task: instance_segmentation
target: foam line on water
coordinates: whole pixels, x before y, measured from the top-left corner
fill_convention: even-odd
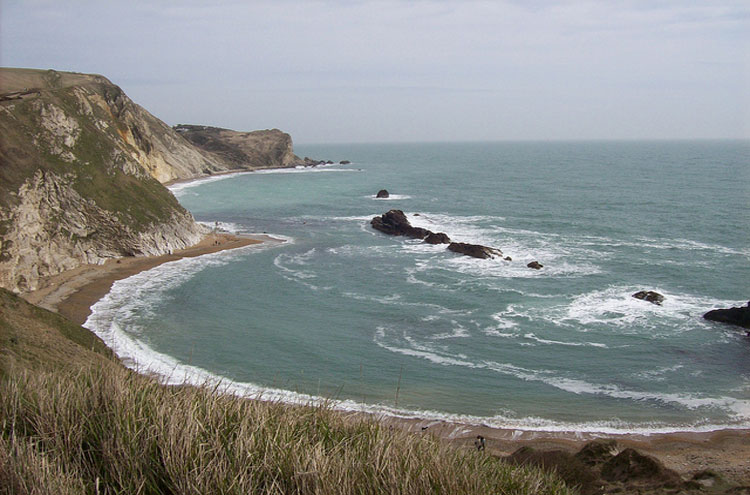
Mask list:
[[[679,394],[675,393],[629,390],[614,384],[599,384],[580,379],[558,376],[555,371],[529,369],[509,363],[501,363],[489,360],[474,361],[432,348],[423,344],[415,343],[413,339],[405,338],[405,346],[389,340],[388,335],[393,333],[393,329],[381,325],[376,331],[372,340],[380,347],[395,353],[423,359],[442,366],[456,366],[465,368],[487,370],[531,382],[539,382],[563,391],[579,395],[598,395],[632,401],[650,401],[668,404],[675,404],[691,410],[706,408],[719,408],[736,419],[750,425],[750,400],[744,400],[731,397],[708,397],[694,393]]]
[[[369,195],[364,197],[378,201],[382,201],[407,200],[412,198],[412,197],[408,195],[394,194],[390,194],[389,197],[385,198],[379,198],[375,195]]]
[[[92,313],[85,325],[102,338],[123,360],[128,366],[140,372],[154,373],[166,384],[186,384],[216,386],[221,392],[240,396],[296,404],[308,404],[331,403],[337,410],[363,412],[382,417],[416,418],[434,421],[443,421],[531,431],[576,431],[609,434],[628,433],[649,434],[685,431],[712,431],[725,428],[745,428],[749,423],[725,424],[696,423],[679,425],[656,423],[630,424],[619,421],[602,421],[583,423],[562,422],[536,417],[516,417],[500,414],[490,417],[445,413],[441,411],[398,408],[385,404],[364,404],[350,399],[336,400],[243,382],[235,382],[201,368],[180,362],[172,357],[154,350],[144,343],[132,337],[120,327],[118,309],[127,305],[127,301],[132,299],[131,287],[140,285],[143,280],[133,277],[114,283],[112,292],[92,307]],[[443,358],[440,364],[455,364],[463,366],[476,366],[464,358]],[[410,354],[434,359],[431,347],[422,346]],[[384,330],[378,329],[377,334],[384,334]],[[508,367],[512,371],[521,368]]]
[[[568,342],[545,339],[538,337],[533,333],[524,333],[524,338],[532,340],[539,343],[553,345],[557,345],[579,347],[588,347],[609,348],[606,344],[601,343],[589,342]]]
[[[277,255],[274,259],[273,264],[280,270],[279,274],[285,279],[302,285],[314,291],[327,291],[334,288],[330,286],[322,286],[315,284],[309,281],[319,278],[315,270],[299,268],[309,265],[311,260],[317,256],[317,251],[315,247],[303,253],[293,254],[284,253]]]
[[[228,222],[220,222],[198,221],[196,222],[210,229],[216,229],[220,232],[235,234],[246,233],[241,225],[236,223]]]
[[[189,189],[209,183],[233,178],[250,172],[247,171],[225,174],[210,176],[205,177],[184,182],[180,182],[165,186],[178,198],[184,194]]]
[[[573,240],[551,233],[544,233],[521,229],[511,229],[500,226],[506,219],[498,216],[455,216],[436,213],[407,214],[412,225],[436,232],[445,232],[453,241],[479,244],[499,248],[505,256],[510,256],[514,261],[508,262],[499,259],[483,260],[448,253],[436,262],[439,267],[476,277],[511,278],[578,277],[601,273],[602,269],[589,260],[605,257],[602,253],[589,249],[583,249]],[[418,252],[432,253],[445,252],[444,247],[418,243],[404,243],[403,249],[408,252]],[[541,261],[545,268],[539,271],[530,269],[525,265],[531,261]]]

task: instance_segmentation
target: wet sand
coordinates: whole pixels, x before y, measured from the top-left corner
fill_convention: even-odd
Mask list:
[[[101,265],[84,265],[47,279],[42,289],[22,295],[28,302],[59,313],[77,324],[82,325],[90,314],[90,307],[109,292],[114,282],[166,263],[188,257],[194,257],[226,250],[239,248],[264,242],[284,242],[265,235],[249,236],[240,236],[229,234],[220,233],[206,235],[199,244],[167,255],[152,257],[128,257],[110,260]]]
[[[542,450],[561,450],[576,452],[589,441],[599,438],[614,438],[622,448],[631,447],[645,454],[656,457],[667,467],[676,471],[687,479],[694,473],[708,469],[718,473],[731,483],[737,485],[750,485],[750,430],[724,430],[701,433],[689,432],[647,435],[634,434],[624,435],[611,435],[577,432],[542,432],[492,428],[486,426],[462,424],[429,420],[390,418],[382,418],[384,424],[422,435],[430,434],[454,443],[472,448],[475,437],[480,434],[486,438],[488,453],[500,456],[509,455],[519,448],[527,446]],[[137,257],[112,260],[102,265],[86,265],[51,278],[47,282],[47,287],[24,296],[27,301],[57,312],[78,324],[83,324],[89,315],[91,306],[109,292],[114,282],[167,262],[265,242],[284,242],[268,236],[239,236],[228,234],[210,234],[197,245],[171,254],[157,257]],[[360,413],[343,413],[355,417]]]

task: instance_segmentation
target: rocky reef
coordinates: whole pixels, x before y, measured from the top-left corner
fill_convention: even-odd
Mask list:
[[[423,239],[432,233],[429,230],[412,226],[403,211],[394,209],[378,217],[374,217],[370,222],[372,227],[388,235],[403,236],[419,239]]]
[[[475,244],[455,242],[451,242],[448,247],[448,250],[457,253],[481,259],[493,259],[496,257],[502,257],[503,253],[498,249]]]
[[[703,315],[703,318],[712,321],[730,324],[750,329],[750,300],[747,305],[743,307],[735,307],[723,309],[718,309],[709,311]]]
[[[425,243],[432,244],[448,244],[448,250],[460,254],[481,259],[493,259],[504,255],[499,249],[481,245],[457,242],[451,242],[450,237],[446,234],[441,232],[435,233],[427,229],[412,226],[405,214],[402,210],[393,209],[382,215],[373,218],[370,223],[373,228],[386,234],[397,236],[404,236],[419,239],[423,239]]]

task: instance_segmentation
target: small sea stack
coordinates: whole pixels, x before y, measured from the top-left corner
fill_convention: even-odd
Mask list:
[[[376,198],[381,199],[386,199],[390,197],[390,196],[389,192],[385,189],[381,189],[376,195]]]
[[[429,230],[412,226],[403,211],[394,209],[378,217],[374,217],[370,222],[372,227],[386,234],[398,236],[404,236],[419,239],[423,239],[432,233]]]
[[[665,299],[663,295],[657,292],[653,291],[640,291],[633,294],[631,296],[637,299],[644,300],[656,305],[661,305]]]

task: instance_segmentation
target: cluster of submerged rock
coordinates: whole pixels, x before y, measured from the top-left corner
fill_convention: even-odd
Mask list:
[[[318,160],[312,159],[307,156],[303,158],[303,165],[307,167],[307,166],[312,167],[324,165],[331,165],[335,163],[334,161],[330,160]],[[352,163],[348,160],[341,160],[338,164],[344,165]]]
[[[506,261],[513,261],[508,255],[504,257],[501,250],[493,247],[452,241],[446,233],[440,232],[436,233],[424,228],[412,226],[403,211],[397,209],[393,209],[382,215],[374,217],[370,223],[373,228],[388,235],[403,236],[422,240],[430,244],[448,244],[448,250],[456,253],[481,259],[491,259],[500,258]],[[736,325],[746,328],[750,328],[750,301],[747,306],[739,308],[719,309],[707,312],[703,317],[708,320]],[[632,294],[632,297],[649,302],[656,305],[662,305],[665,299],[663,295],[657,292],[643,290]],[[532,261],[526,266],[535,269],[540,269],[544,266],[537,261]],[[381,190],[376,197],[387,198],[389,193],[385,190]]]
[[[703,318],[711,321],[729,324],[739,326],[750,330],[750,300],[745,307],[735,307],[723,309],[717,309],[709,311],[703,315]],[[632,297],[649,302],[656,305],[661,305],[666,297],[656,291],[647,291],[643,290],[632,294]]]
[[[501,249],[476,244],[453,242],[447,234],[442,232],[435,233],[427,229],[412,226],[402,210],[393,209],[382,215],[374,217],[370,223],[373,228],[389,235],[400,236],[421,239],[430,244],[448,244],[448,250],[457,253],[481,259],[488,259],[501,258],[508,262],[513,260],[508,256],[503,257]],[[530,268],[540,269],[544,266],[534,260],[526,266]]]

